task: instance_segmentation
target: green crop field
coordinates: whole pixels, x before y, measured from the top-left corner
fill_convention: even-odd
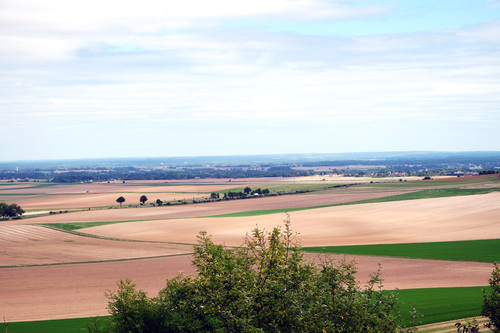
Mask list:
[[[97,322],[105,320],[106,316],[102,318],[80,318],[70,319],[52,320],[40,321],[22,322],[8,323],[6,331],[13,333],[37,333],[41,332],[60,333],[80,333],[85,332],[84,328],[87,323],[91,323],[97,321]]]
[[[482,290],[486,287],[459,287],[457,288],[434,288],[398,290],[398,300],[403,321],[407,325],[411,325],[411,319],[410,312],[414,307],[421,316],[424,316],[420,318],[421,324],[428,324],[451,320],[471,317],[480,315],[483,297]]]
[[[488,240],[454,241],[450,242],[417,243],[399,244],[386,244],[347,246],[313,247],[307,247],[303,248],[304,251],[346,254],[371,255],[401,257],[411,258],[468,261],[489,262],[500,261],[500,239],[490,239]]]

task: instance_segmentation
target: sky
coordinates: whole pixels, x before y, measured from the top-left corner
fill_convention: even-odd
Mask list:
[[[498,151],[500,146],[500,0],[252,0],[162,0],[121,1],[115,0],[0,0],[0,161],[121,157],[191,156],[400,151]]]

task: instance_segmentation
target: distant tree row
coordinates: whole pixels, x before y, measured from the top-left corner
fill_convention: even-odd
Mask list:
[[[270,192],[269,189],[262,189],[258,188],[253,191],[250,187],[246,187],[243,192],[232,192],[230,191],[223,194],[222,199],[220,193],[212,192],[210,195],[210,201],[218,200],[216,201],[224,200],[237,199],[248,198],[257,195],[269,195]],[[156,199],[155,203],[151,203],[151,205],[155,205],[161,206],[165,204],[170,206],[171,202],[164,202],[160,199]],[[116,202],[120,204],[120,208],[126,200],[122,195],[116,199]],[[141,205],[144,205],[148,199],[146,195],[142,195],[139,200]],[[202,201],[193,200],[193,203],[197,203]],[[186,201],[182,201],[182,203],[187,203]],[[207,201],[207,199],[204,200]],[[181,202],[181,200],[178,201]]]
[[[269,189],[265,189],[261,190],[260,188],[253,190],[249,187],[247,187],[242,191],[244,192],[235,192],[229,191],[223,194],[223,196],[221,199],[219,193],[211,193],[210,199],[215,200],[220,199],[224,200],[233,199],[238,199],[245,198],[257,195],[269,195],[270,192]]]
[[[481,175],[497,174],[499,173],[499,171],[489,170],[485,170],[478,173]]]
[[[409,158],[366,160],[340,160],[292,163],[285,165],[274,165],[270,163],[263,163],[257,166],[253,165],[251,170],[248,166],[229,166],[225,169],[212,167],[204,168],[195,166],[185,167],[167,167],[159,169],[133,166],[108,168],[95,168],[91,170],[83,171],[74,168],[66,169],[62,172],[51,169],[43,170],[39,169],[15,171],[9,170],[0,170],[0,179],[6,180],[17,179],[22,181],[43,180],[61,183],[67,183],[116,180],[172,180],[218,178],[245,178],[268,177],[291,177],[310,176],[319,173],[311,169],[315,167],[332,167],[319,174],[337,173],[349,176],[371,176],[375,177],[400,176],[417,176],[421,177],[450,174],[457,172],[478,172],[482,174],[490,174],[497,173],[500,168],[500,162],[496,155],[471,157],[467,155],[461,156],[457,155],[423,159]],[[296,166],[310,167],[311,170],[295,170]]]
[[[139,200],[142,206],[143,205],[144,205],[147,200],[148,202],[148,198],[144,195],[142,195]],[[122,207],[122,204],[127,200],[122,196],[120,196],[120,197],[116,199],[116,203],[117,201]],[[157,201],[158,202],[159,198]]]
[[[5,203],[1,202],[3,203],[0,203],[0,217],[7,218],[20,216],[21,215],[25,212],[21,207],[14,203],[9,205]]]
[[[244,178],[267,177],[295,177],[306,176],[315,174],[311,171],[295,170],[288,167],[281,167],[279,168],[270,168],[266,170],[245,170],[238,168],[224,170],[212,168],[189,168],[170,170],[171,169],[151,170],[147,170],[135,168],[130,168],[111,171],[101,170],[82,172],[72,171],[57,173],[50,171],[44,173],[40,172],[0,172],[0,179],[10,179],[14,178],[19,179],[46,179],[44,180],[60,183],[68,183],[98,181],[107,181],[112,179],[129,180],[171,180],[218,178]]]

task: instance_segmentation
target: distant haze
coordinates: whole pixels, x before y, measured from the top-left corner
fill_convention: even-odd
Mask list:
[[[138,2],[107,1],[3,0],[0,5],[0,161],[161,156],[196,156],[401,151],[497,151],[500,137],[500,0],[466,0],[462,1],[344,0],[259,0],[250,2],[185,0],[181,1],[146,0]]]
[[[249,166],[304,165],[335,165],[346,166],[351,164],[376,165],[402,165],[409,164],[424,165],[435,168],[439,165],[456,167],[461,166],[470,167],[479,166],[481,170],[483,165],[487,170],[493,169],[500,170],[500,151],[453,152],[411,151],[402,151],[400,152],[362,152],[358,153],[288,154],[206,156],[172,156],[136,158],[132,157],[124,158],[105,158],[38,160],[24,160],[5,162],[0,161],[0,171],[27,170],[38,169],[42,170],[92,168],[104,169],[108,168],[125,167],[152,168],[174,166],[178,167],[231,166]]]

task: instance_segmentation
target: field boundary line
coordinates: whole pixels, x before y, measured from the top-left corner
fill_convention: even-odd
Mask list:
[[[174,254],[167,255],[151,256],[145,257],[127,258],[119,259],[97,260],[77,262],[63,262],[57,263],[35,264],[28,264],[14,265],[0,266],[0,269],[9,268],[35,267],[46,266],[59,266],[64,265],[87,264],[101,263],[114,262],[129,261],[138,260],[157,259],[162,258],[193,255],[195,252],[186,252],[188,253]]]
[[[173,242],[157,241],[150,241],[140,240],[126,239],[118,238],[103,236],[96,235],[82,232],[73,230],[66,230],[49,225],[40,224],[40,226],[46,228],[61,232],[69,233],[77,236],[93,238],[105,240],[118,241],[130,242],[149,243],[169,244],[176,245],[186,245],[193,246],[196,244],[190,243]]]

